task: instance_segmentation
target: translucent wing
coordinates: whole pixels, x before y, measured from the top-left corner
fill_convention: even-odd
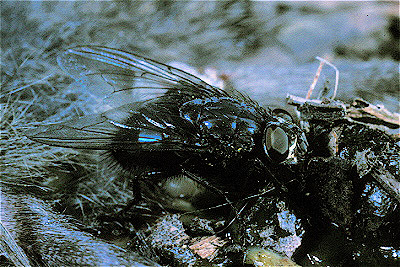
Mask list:
[[[25,135],[32,140],[51,145],[75,148],[100,149],[106,149],[110,146],[115,135],[118,129],[106,115],[107,113],[95,114],[75,119],[62,123],[46,125],[42,125],[33,129],[26,131]],[[127,106],[122,106],[115,111],[115,114],[125,114],[130,112],[131,107]],[[131,103],[133,109],[137,106],[141,105],[141,103]]]
[[[83,80],[97,76],[101,78],[114,88],[112,93],[122,91],[136,89],[159,89],[163,90],[167,89],[180,90],[181,94],[193,96],[197,98],[204,98],[214,96],[226,96],[225,92],[204,82],[200,79],[186,72],[164,64],[130,53],[115,49],[98,46],[81,46],[66,50],[58,59],[59,65],[73,77],[78,80]]]
[[[103,113],[86,116],[63,123],[39,126],[24,133],[25,135],[32,140],[51,145],[74,148],[108,150],[112,149],[149,151],[158,150],[178,150],[182,151],[195,150],[201,150],[202,148],[197,139],[198,134],[193,126],[185,120],[181,118],[171,110],[175,106],[167,107],[170,103],[165,103],[161,101],[143,101],[129,104],[108,111]]]
[[[223,113],[228,113],[225,117],[239,117],[252,112],[259,113],[253,119],[262,121],[262,116],[265,112],[258,105],[239,93],[234,96],[208,84],[196,77],[183,71],[140,56],[114,49],[96,46],[82,46],[69,49],[58,58],[59,64],[77,80],[82,80],[94,77],[100,78],[112,86],[113,90],[112,94],[137,89],[165,89],[163,94],[147,101],[135,102],[131,99],[126,100],[134,103],[127,104],[100,114],[92,115],[58,124],[39,127],[25,134],[33,140],[51,145],[76,148],[96,149],[107,150],[111,149],[161,151],[159,150],[199,151],[205,148],[212,134],[205,134],[200,119],[206,120],[210,117],[224,117]],[[194,104],[185,106],[186,114],[182,109],[184,104],[189,102]],[[206,106],[197,105],[198,100]],[[208,107],[205,103],[215,103]],[[228,101],[229,105],[221,104]],[[200,115],[204,112],[209,115]],[[205,124],[212,123],[207,120]],[[243,103],[249,103],[248,107]]]

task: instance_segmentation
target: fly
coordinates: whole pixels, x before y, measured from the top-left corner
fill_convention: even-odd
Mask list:
[[[61,67],[77,80],[95,77],[100,78],[113,87],[111,95],[121,92],[144,90],[163,93],[143,101],[135,101],[101,113],[82,117],[63,123],[40,126],[27,132],[26,135],[32,140],[50,145],[80,149],[95,149],[108,151],[111,158],[127,170],[147,170],[138,176],[150,180],[149,171],[166,172],[163,184],[173,177],[181,183],[184,177],[193,179],[184,173],[192,173],[200,184],[208,186],[233,198],[242,197],[244,192],[255,191],[258,186],[268,182],[269,166],[279,164],[283,165],[293,163],[306,152],[307,144],[304,134],[283,110],[273,111],[262,107],[245,95],[235,90],[228,92],[213,86],[186,72],[150,59],[116,49],[98,46],[81,46],[68,49],[59,56],[58,61]],[[201,199],[204,192],[196,189],[191,199]],[[166,185],[161,194],[166,194],[171,190]],[[175,191],[174,196],[187,195]]]

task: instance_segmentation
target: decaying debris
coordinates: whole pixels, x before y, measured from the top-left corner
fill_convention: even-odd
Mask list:
[[[400,128],[400,113],[393,113],[388,110],[382,105],[375,106],[360,98],[356,98],[351,105],[347,108],[347,117],[348,117],[354,120],[363,122],[371,124],[384,125],[390,128],[395,129]]]
[[[306,97],[300,97],[292,95],[287,95],[287,103],[296,107],[302,128],[306,133],[310,145],[308,153],[308,162],[304,169],[304,187],[305,197],[299,197],[298,202],[304,202],[304,213],[309,214],[318,210],[316,217],[324,217],[326,221],[319,226],[333,236],[345,235],[339,241],[335,240],[332,244],[340,242],[348,248],[347,252],[341,250],[341,258],[346,258],[345,254],[353,255],[353,259],[362,265],[392,265],[400,262],[400,257],[398,243],[398,223],[400,216],[398,209],[400,201],[400,146],[398,141],[400,137],[400,114],[390,112],[382,106],[375,106],[362,99],[357,98],[350,104],[346,104],[339,100],[334,99],[337,90],[338,74],[337,70],[335,91],[330,98],[325,96],[318,99],[311,99],[311,94],[322,67],[322,63]],[[317,258],[319,263],[330,265],[346,265],[346,261],[328,259],[322,253],[322,249],[317,252],[309,251],[304,258],[309,260],[295,262],[303,264],[314,264],[313,256]],[[388,248],[394,251],[390,256],[382,250],[385,244],[391,244]],[[330,234],[324,234],[322,244],[330,244],[325,241]],[[328,249],[334,254],[334,249],[331,244]],[[335,226],[331,229],[327,227],[328,223]],[[318,218],[313,224],[318,224]],[[296,260],[301,258],[298,254]],[[308,234],[310,229],[305,229]],[[313,207],[317,204],[318,208]],[[317,236],[312,237],[316,240]]]
[[[367,149],[360,152],[356,152],[355,159],[356,160],[355,164],[357,168],[358,174],[362,177],[370,173],[380,185],[399,201],[400,201],[400,182],[382,163],[378,156],[370,149]],[[394,165],[396,159],[386,158],[387,161],[389,161],[389,165]]]
[[[176,266],[202,266],[212,261],[216,256],[221,248],[228,243],[220,237],[214,235],[210,236],[192,237],[188,235],[179,215],[175,214],[163,216],[153,225],[143,233],[148,244],[159,254],[162,261],[172,263]]]
[[[189,246],[189,248],[202,258],[208,258],[212,260],[215,256],[218,249],[220,247],[224,246],[227,242],[218,237],[214,235],[212,236],[198,238],[196,238],[192,245]]]
[[[384,188],[400,202],[400,181],[394,177],[391,173],[386,170],[382,168],[374,168],[372,174],[374,177],[381,185]]]
[[[280,255],[269,250],[258,248],[252,247],[254,248],[249,248],[246,252],[245,263],[250,264],[252,264],[257,267],[278,266],[299,266],[291,260],[289,258],[280,256]]]
[[[340,101],[328,99],[318,100],[308,100],[304,98],[299,97],[290,95],[288,95],[287,103],[296,106],[298,110],[301,114],[301,121],[307,121],[315,119],[328,121],[335,120],[343,119],[346,115],[346,108],[345,104]]]
[[[357,98],[350,104],[346,104],[341,101],[325,98],[320,100],[318,99],[308,99],[288,94],[287,99],[287,104],[295,106],[301,115],[301,122],[303,123],[312,119],[329,121],[336,120],[345,120],[352,122],[364,124],[368,127],[381,130],[396,139],[400,138],[400,113],[393,113],[389,111],[383,106],[375,106],[362,99]]]
[[[344,123],[359,123],[369,128],[380,130],[395,139],[400,139],[400,114],[391,112],[382,105],[376,106],[362,99],[357,98],[350,104],[346,104],[339,100],[334,99],[337,91],[339,75],[337,68],[326,60],[317,57],[321,62],[313,83],[310,88],[305,98],[291,95],[287,95],[287,103],[296,107],[300,115],[300,121],[305,131],[309,132],[310,122],[325,122],[332,125],[335,121],[344,121],[342,126],[339,122],[330,130],[329,135],[328,148],[332,156],[338,154],[338,141],[342,132]],[[377,181],[396,198],[400,201],[400,182],[389,172],[376,163],[376,157],[366,157],[366,151],[357,151],[355,157],[359,172],[361,176],[371,172]],[[323,63],[327,63],[336,70],[336,80],[334,92],[332,98],[313,99],[309,99],[322,69]],[[368,164],[368,170],[361,167]]]
[[[180,220],[178,215],[167,215],[167,216],[160,218],[156,224],[151,226],[148,230],[149,235],[144,234],[148,243],[160,256],[161,260],[168,261],[176,264],[189,265],[187,266],[193,265],[196,261],[196,256],[191,250],[187,248],[187,243],[189,242],[190,238],[185,232],[184,228]]]
[[[335,99],[337,91],[339,78],[339,72],[335,66],[322,58],[317,57],[321,62],[313,82],[305,98],[300,97],[288,94],[287,99],[287,103],[290,105],[296,106],[298,111],[301,113],[301,121],[307,121],[315,119],[328,121],[333,120],[345,119],[350,121],[364,123],[369,127],[381,129],[395,138],[400,138],[400,134],[399,130],[400,126],[400,114],[391,112],[382,105],[374,105],[362,99],[358,98],[354,99],[351,104],[346,104],[341,101]],[[329,98],[324,97],[320,99],[311,99],[311,95],[322,69],[323,63],[326,63],[334,68],[336,72],[336,75],[334,91],[331,97]]]

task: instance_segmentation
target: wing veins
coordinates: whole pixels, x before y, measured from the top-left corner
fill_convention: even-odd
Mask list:
[[[98,61],[104,64],[109,65],[133,72],[138,70],[144,72],[143,74],[147,75],[146,73],[151,75],[158,76],[163,79],[182,84],[189,84],[192,86],[209,95],[215,94],[222,95],[226,95],[226,92],[219,89],[208,84],[199,78],[189,73],[161,63],[133,54],[114,49],[98,46],[83,46],[69,49],[68,52],[72,55],[80,56],[88,60]],[[84,74],[87,76],[91,74]]]
[[[134,67],[143,70],[145,69],[138,67],[141,65],[146,67],[150,69],[155,73],[160,73],[159,69],[162,70],[164,77],[162,78],[168,77],[172,77],[175,81],[179,82],[180,81],[172,76],[178,77],[194,85],[200,85],[204,87],[212,87],[199,78],[193,75],[182,70],[177,69],[171,66],[143,57],[133,54],[129,54],[120,50],[107,48],[99,46],[93,48],[98,48],[108,50],[108,51],[102,53],[109,53],[117,58],[119,56],[124,58],[128,61],[134,61],[124,54],[127,54],[131,56],[134,56],[136,61],[139,60]],[[189,76],[191,79],[185,77],[179,73],[183,73],[185,76]],[[197,82],[193,82],[194,79]],[[130,63],[125,63],[128,64]]]

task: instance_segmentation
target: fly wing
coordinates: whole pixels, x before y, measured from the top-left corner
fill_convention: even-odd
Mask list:
[[[208,140],[202,135],[202,131],[198,121],[188,119],[189,114],[182,116],[182,106],[188,102],[201,100],[212,103],[219,99],[239,103],[244,102],[255,108],[255,113],[259,109],[258,105],[239,93],[234,96],[208,84],[196,77],[183,71],[143,57],[111,48],[96,46],[82,46],[69,49],[60,56],[58,60],[60,65],[72,76],[78,80],[96,77],[100,78],[112,86],[113,90],[112,94],[138,89],[163,89],[165,93],[148,101],[134,102],[130,98],[126,99],[133,102],[105,112],[100,114],[92,115],[58,124],[43,126],[27,132],[26,135],[33,140],[52,145],[75,148],[96,149],[107,150],[111,149],[160,151],[161,150],[175,150],[184,151],[191,150],[200,151],[206,147]],[[236,116],[240,115],[224,106],[220,106],[216,104],[215,108]],[[200,115],[203,107],[199,107],[189,112]],[[234,109],[243,110],[240,105]]]
[[[50,145],[82,149],[88,149],[111,150],[115,149],[135,151],[136,150],[160,151],[162,150],[197,151],[203,149],[196,140],[198,135],[195,127],[178,115],[165,108],[163,104],[158,101],[143,101],[124,105],[118,108],[107,111],[103,113],[86,116],[80,118],[57,124],[43,125],[25,132],[25,135],[32,140]]]
[[[74,148],[97,149],[108,149],[112,148],[112,141],[118,131],[118,125],[113,124],[113,120],[108,118],[107,113],[113,114],[117,117],[129,117],[131,112],[139,107],[144,103],[138,102],[122,106],[116,109],[111,110],[104,113],[90,115],[67,121],[68,122],[46,125],[42,125],[30,130],[26,131],[25,135],[32,140],[35,141],[51,145]],[[124,127],[121,123],[119,127]]]
[[[59,56],[58,61],[61,67],[77,80],[82,80],[98,76],[114,88],[112,93],[129,90],[137,89],[154,90],[152,89],[165,90],[179,90],[183,94],[193,96],[196,98],[205,98],[215,96],[223,96],[227,94],[224,91],[210,85],[198,78],[186,72],[150,59],[116,49],[98,46],[81,46],[69,49]]]

